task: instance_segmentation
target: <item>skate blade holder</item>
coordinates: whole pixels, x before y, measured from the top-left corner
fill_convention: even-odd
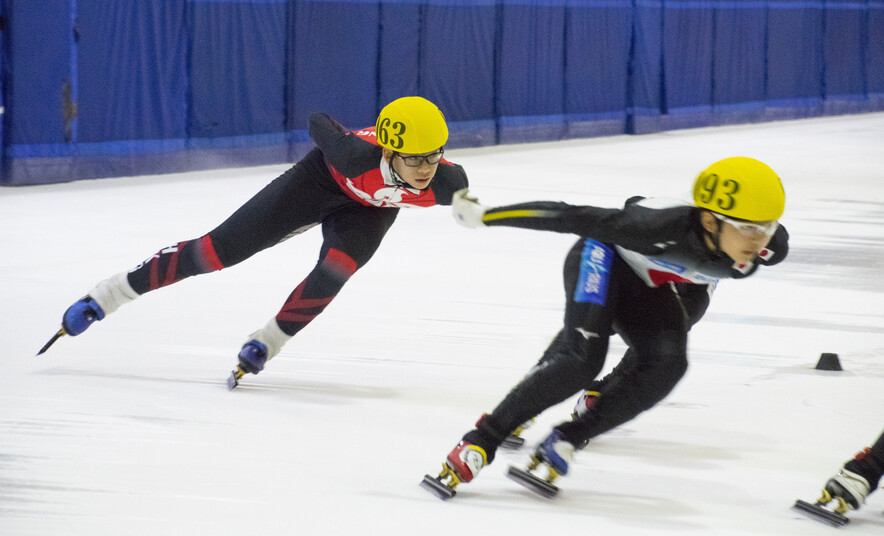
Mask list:
[[[822,495],[818,501],[814,504],[801,500],[797,500],[793,508],[806,514],[816,520],[824,522],[836,527],[846,526],[851,521],[844,515],[849,508],[848,504],[840,497],[837,498],[838,505],[832,511],[824,506],[834,499],[825,489]]]
[[[525,441],[521,436],[515,435],[508,435],[504,440],[501,445],[501,447],[510,450],[515,450],[519,449],[524,445]]]
[[[521,434],[535,421],[534,417],[524,424],[518,427],[509,435],[504,439],[500,446],[503,448],[510,450],[518,450],[524,445],[525,441]]]
[[[508,467],[507,477],[530,490],[546,498],[551,499],[555,498],[559,492],[559,488],[553,484],[560,474],[547,464],[548,474],[546,479],[541,478],[531,472],[539,467],[542,462],[538,457],[531,455],[531,462],[525,470],[514,466]]]
[[[246,372],[240,367],[242,366],[237,365],[236,369],[232,371],[230,375],[227,379],[227,386],[229,390],[232,390],[239,385],[239,380],[244,376]]]
[[[455,487],[461,482],[454,471],[444,462],[442,463],[443,469],[436,478],[429,475],[425,475],[420,485],[425,489],[432,493],[442,500],[448,500],[456,495]],[[446,482],[443,482],[446,478],[450,479]]]

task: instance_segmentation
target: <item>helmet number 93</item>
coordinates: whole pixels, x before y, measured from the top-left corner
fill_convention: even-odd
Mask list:
[[[402,136],[405,132],[406,128],[404,123],[399,121],[393,122],[388,118],[383,118],[379,123],[379,129],[376,134],[379,142],[383,145],[388,144],[394,148],[399,149],[403,147],[404,143]]]
[[[736,203],[735,195],[739,192],[740,186],[739,182],[729,179],[721,181],[717,174],[709,174],[702,180],[697,182],[696,189],[694,193],[696,198],[706,204],[714,203],[720,209],[726,211],[731,210],[735,207]]]

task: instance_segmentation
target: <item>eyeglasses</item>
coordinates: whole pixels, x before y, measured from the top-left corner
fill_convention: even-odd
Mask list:
[[[712,212],[713,216],[720,221],[725,222],[736,228],[738,232],[744,236],[751,238],[762,236],[772,237],[775,233],[778,227],[778,220],[766,222],[752,222],[732,219],[717,213]]]
[[[434,165],[440,162],[445,151],[441,148],[439,151],[424,155],[409,155],[405,156],[400,153],[396,153],[408,167],[420,167],[425,160],[428,165]]]

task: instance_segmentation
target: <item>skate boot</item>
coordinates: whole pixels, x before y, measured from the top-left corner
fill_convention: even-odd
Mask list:
[[[597,404],[600,394],[598,391],[583,391],[581,394],[572,413],[572,419],[577,420],[585,414]]]
[[[825,484],[823,499],[828,493],[828,500],[837,500],[838,506],[833,510],[839,513],[843,514],[850,510],[858,510],[864,503],[871,489],[867,480],[860,475],[843,468]]]
[[[820,497],[815,504],[799,500],[794,504],[795,508],[818,520],[837,526],[847,525],[849,521],[845,514],[850,510],[857,510],[865,503],[865,499],[877,485],[881,471],[877,463],[871,458],[871,449],[867,448],[856,455],[854,459],[847,462],[839,472],[827,481]],[[825,506],[835,500],[835,505],[830,509]]]
[[[504,440],[501,444],[501,447],[506,449],[515,450],[521,448],[524,444],[525,440],[521,435],[525,430],[535,423],[536,419],[535,418],[531,418],[518,427],[508,436]]]
[[[41,349],[36,355],[44,353],[56,340],[65,335],[76,336],[82,333],[96,321],[102,320],[109,314],[113,313],[122,305],[135,299],[139,296],[129,284],[126,273],[120,273],[99,283],[85,296],[69,307],[63,315],[61,328]]]
[[[247,373],[256,374],[263,370],[268,358],[267,346],[259,341],[252,339],[245,343],[238,355],[238,364],[234,370],[228,378],[228,389],[231,390],[237,386],[240,379]]]
[[[257,374],[264,369],[267,359],[267,348],[265,344],[253,339],[247,342],[242,348],[238,355],[239,365],[246,373]]]
[[[471,482],[483,467],[489,463],[488,458],[484,449],[467,441],[462,440],[448,455],[442,466],[442,470],[436,478],[426,474],[420,485],[443,500],[451,499],[456,493],[455,487],[462,482]]]
[[[93,322],[103,320],[107,314],[104,311],[92,297],[87,295],[69,307],[64,313],[62,321],[62,328],[69,336],[76,336],[84,332]]]
[[[554,429],[552,433],[539,445],[536,451],[531,457],[531,461],[524,470],[513,466],[509,467],[507,476],[526,488],[547,498],[553,498],[558,494],[559,488],[552,483],[561,475],[567,475],[575,448],[573,444],[563,439],[560,431]],[[546,466],[548,473],[545,479],[532,473],[542,464]]]
[[[247,373],[257,374],[264,369],[266,362],[278,354],[283,346],[291,337],[280,329],[275,319],[271,319],[263,328],[251,334],[249,339],[243,346],[238,355],[238,363],[236,367],[231,373],[227,381],[228,388],[232,390],[239,384],[239,380]]]

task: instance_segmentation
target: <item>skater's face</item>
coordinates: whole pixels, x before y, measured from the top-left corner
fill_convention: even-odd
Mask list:
[[[776,222],[757,222],[757,226],[749,226],[742,228],[727,219],[717,219],[713,213],[708,211],[703,211],[700,216],[704,228],[712,235],[718,234],[719,249],[737,263],[747,263],[753,261],[768,245],[776,228]],[[714,245],[707,235],[707,246],[714,250]]]
[[[414,188],[423,190],[427,188],[434,177],[442,157],[442,149],[418,154],[400,153],[384,148],[384,156],[391,166],[408,185]]]

